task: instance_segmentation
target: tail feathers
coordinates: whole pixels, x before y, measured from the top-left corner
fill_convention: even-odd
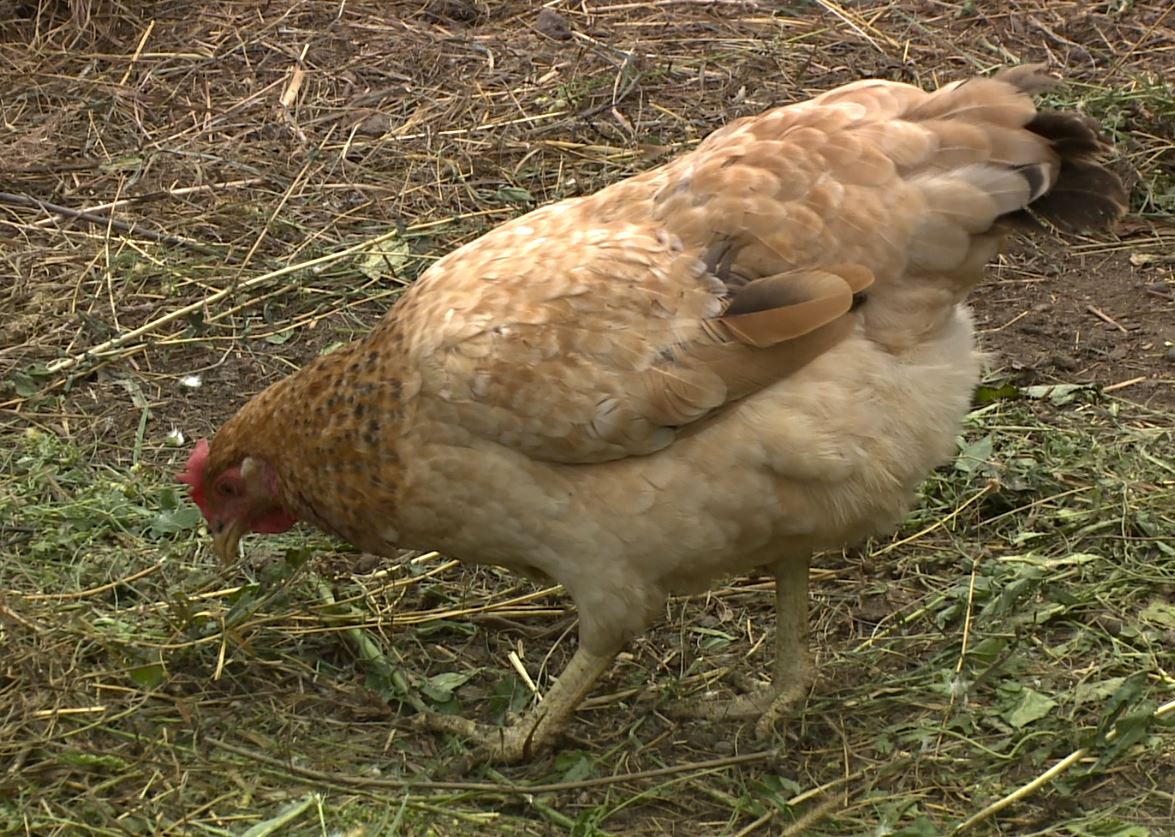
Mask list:
[[[1044,195],[1029,205],[1031,211],[1060,229],[1069,232],[1107,228],[1120,219],[1126,211],[1128,196],[1119,178],[1098,162],[1063,158],[1056,182]]]
[[[1026,212],[1015,213],[1006,220],[1028,223],[1032,216],[1042,218],[1063,231],[1071,232],[1107,228],[1119,219],[1127,209],[1128,195],[1119,178],[1099,161],[1111,147],[1099,131],[1096,120],[1082,114],[1064,111],[1038,111],[1026,125],[1027,130],[1045,139],[1059,159],[1059,166],[1044,167],[1035,165],[1022,167],[1021,174],[1028,180],[1033,198]],[[1000,72],[994,78],[1010,84],[1026,94],[1034,94],[1053,86],[1057,80],[1044,72],[1041,65],[1025,65]]]
[[[1058,78],[1048,73],[1043,63],[1031,63],[1003,69],[995,74],[994,79],[1011,85],[1026,94],[1035,95],[1057,86],[1061,82]]]
[[[1099,132],[1097,123],[1093,118],[1072,112],[1043,111],[1038,113],[1027,125],[1028,130],[1048,140],[1052,146],[1062,157],[1083,158],[1096,157],[1108,151],[1109,145]]]

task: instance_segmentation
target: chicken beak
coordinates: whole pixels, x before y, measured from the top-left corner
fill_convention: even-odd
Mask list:
[[[242,520],[233,520],[224,526],[220,531],[213,534],[213,547],[222,565],[228,565],[236,561],[239,556],[239,543],[244,534],[247,527]]]

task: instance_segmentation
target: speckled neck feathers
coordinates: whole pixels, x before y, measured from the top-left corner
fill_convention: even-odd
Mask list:
[[[248,402],[216,435],[212,442],[209,469],[213,475],[249,456],[261,458],[276,471],[282,504],[300,519],[374,552],[384,551],[385,541],[370,543],[370,519],[394,514],[398,499],[399,458],[396,445],[400,427],[402,387],[392,358],[386,358],[368,337],[319,358],[291,376],[276,382]],[[385,320],[375,331],[385,333],[393,324]]]

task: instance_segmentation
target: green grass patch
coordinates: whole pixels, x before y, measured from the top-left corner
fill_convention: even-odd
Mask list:
[[[895,538],[818,572],[814,607],[821,676],[808,705],[783,731],[777,752],[743,764],[734,757],[756,748],[737,725],[681,730],[651,714],[662,699],[698,688],[657,664],[684,636],[694,675],[730,664],[750,678],[768,666],[766,646],[750,653],[740,624],[769,624],[770,594],[741,581],[673,607],[686,621],[660,625],[596,692],[591,730],[553,758],[507,771],[486,770],[461,791],[412,784],[443,776],[454,745],[412,730],[407,700],[492,719],[529,697],[502,661],[523,640],[540,661],[544,645],[499,624],[530,620],[492,571],[465,571],[433,556],[357,573],[351,554],[308,532],[250,544],[247,563],[222,575],[206,556],[199,518],[177,497],[170,472],[149,466],[112,467],[49,431],[27,431],[8,454],[2,486],[3,698],[10,707],[0,757],[21,767],[0,777],[3,833],[167,831],[191,827],[218,833],[347,833],[530,833],[545,826],[575,834],[625,834],[638,823],[668,822],[683,800],[709,833],[733,833],[755,820],[816,835],[947,834],[965,819],[1081,749],[1081,758],[1009,810],[1023,833],[1161,835],[1175,731],[1154,712],[1175,694],[1165,663],[1175,635],[1175,478],[1171,419],[1083,388],[996,399],[971,415],[958,460],[927,481],[923,501]],[[536,604],[561,607],[558,595],[543,594]],[[681,771],[658,777],[657,769],[685,763]],[[1120,793],[1122,782],[1154,792]],[[705,740],[732,745],[701,752]]]

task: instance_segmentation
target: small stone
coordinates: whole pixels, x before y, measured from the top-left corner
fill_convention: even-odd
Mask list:
[[[1169,362],[1175,363],[1175,346],[1171,346],[1173,347],[1168,348],[1165,354],[1166,360]]]
[[[559,14],[548,8],[542,8],[539,13],[536,23],[536,29],[541,33],[554,40],[564,41],[573,38],[573,33],[569,25]]]
[[[388,115],[380,113],[376,113],[367,117],[359,123],[357,130],[359,134],[366,136],[380,136],[387,132],[391,126],[391,120]]]
[[[480,3],[473,0],[430,0],[424,10],[426,17],[437,22],[451,22],[473,23],[485,16],[486,10]]]
[[[378,556],[370,553],[362,553],[354,563],[353,573],[361,575],[370,574],[379,568],[382,563],[382,559]]]

